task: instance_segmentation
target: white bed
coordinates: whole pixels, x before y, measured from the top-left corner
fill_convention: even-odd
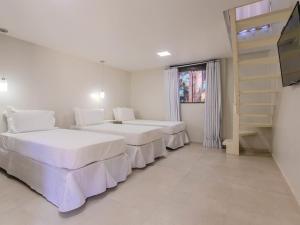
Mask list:
[[[8,118],[9,132],[0,134],[0,167],[4,169],[9,174],[19,179],[36,191],[44,196],[50,202],[57,206],[60,212],[66,212],[77,208],[84,204],[88,197],[102,193],[108,188],[116,186],[118,182],[125,181],[127,177],[131,172],[131,166],[130,161],[126,152],[124,138],[119,136],[72,130],[58,129],[51,127],[41,131],[37,130],[21,132],[23,128],[39,129],[38,124],[32,115],[25,115],[26,118],[32,121],[33,126],[27,121],[23,124],[18,119],[24,117],[25,113],[18,118]]]
[[[21,133],[14,134],[8,133],[2,133],[0,136],[2,149],[11,150],[24,156],[40,162],[48,164],[55,167],[69,169],[77,169],[93,162],[99,161],[111,158],[117,155],[124,153],[124,138],[119,136],[111,135],[99,135],[89,132],[81,132],[73,130],[61,129],[52,129],[52,130]]]
[[[103,119],[103,109],[89,109],[91,110],[83,109],[75,109],[76,129],[100,133],[107,133],[115,135],[123,136],[127,145],[127,153],[131,160],[132,168],[143,168],[148,164],[154,162],[156,158],[166,156],[167,153],[163,138],[163,134],[160,127],[141,126],[122,124],[114,124],[110,122],[105,122]],[[87,125],[87,122],[82,122],[89,120],[88,124],[89,123],[93,123]],[[91,120],[92,117],[95,117],[95,120]],[[89,119],[84,119],[87,117]]]
[[[122,137],[80,131],[59,129],[45,131],[39,131],[16,134],[4,133],[0,135],[0,166],[9,174],[18,178],[23,181],[33,189],[43,195],[44,197],[57,206],[60,212],[66,212],[77,208],[85,203],[86,198],[102,193],[108,188],[116,186],[118,182],[124,181],[131,172],[130,162],[125,150],[125,145]]]
[[[146,120],[136,120],[135,117],[133,110],[129,108],[116,108],[112,111],[114,111],[114,116],[116,120],[120,121],[124,124],[138,125],[145,126],[152,126],[161,127],[164,135],[164,140],[167,147],[171,149],[176,149],[184,146],[184,145],[189,143],[189,139],[186,130],[185,123],[180,121],[168,121]]]

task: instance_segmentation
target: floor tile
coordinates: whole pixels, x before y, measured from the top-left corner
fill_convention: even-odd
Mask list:
[[[128,177],[127,181],[120,184],[116,187],[100,195],[88,199],[83,207],[68,213],[59,213],[56,207],[19,181],[8,176],[0,170],[0,224],[11,225],[79,225],[83,224],[88,225],[190,225],[262,225],[270,224],[275,225],[300,225],[299,207],[288,186],[272,158],[259,156],[228,156],[221,150],[206,149],[197,144],[192,144],[174,151],[170,151],[167,158],[163,158],[143,169],[137,169]]]

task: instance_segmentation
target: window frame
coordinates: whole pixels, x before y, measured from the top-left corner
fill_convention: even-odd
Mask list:
[[[180,80],[180,73],[187,71],[189,72],[196,71],[205,71],[206,73],[206,68],[207,64],[206,63],[202,63],[202,64],[187,66],[179,68],[178,69],[178,76]],[[205,104],[206,100],[206,97],[204,101],[195,102],[191,101],[187,102],[181,102],[180,100],[180,104]],[[194,79],[193,75],[191,75],[192,85],[192,98],[193,100],[194,88]],[[180,87],[179,86],[178,89],[178,93],[180,89]],[[205,81],[207,82],[207,75]],[[180,95],[179,96],[180,98]]]

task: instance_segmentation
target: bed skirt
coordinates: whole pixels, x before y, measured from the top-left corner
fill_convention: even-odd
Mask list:
[[[185,144],[189,144],[189,139],[187,134],[186,131],[182,131],[182,132],[174,134],[165,134],[164,136],[164,140],[167,147],[174,150],[184,146]]]
[[[87,198],[104,192],[109,188],[115,187],[118,183],[126,180],[128,175],[131,173],[131,167],[128,155],[124,153],[109,159],[92,163],[84,167],[78,169],[72,170],[58,168],[30,159],[12,151],[6,152],[0,149],[0,166],[9,174],[19,179],[28,185],[34,190],[41,194],[50,202],[57,206],[60,212],[65,212],[73,210],[83,205]]]
[[[164,143],[164,140],[161,138],[150,143],[140,146],[127,145],[127,154],[128,154],[131,161],[132,168],[143,168],[148,164],[154,162],[156,158],[161,157],[163,157],[167,155],[166,147]]]

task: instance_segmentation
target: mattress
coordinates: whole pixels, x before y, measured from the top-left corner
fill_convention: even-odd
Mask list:
[[[125,141],[127,145],[133,145],[137,146],[144,145],[164,137],[160,127],[140,126],[125,124],[120,124],[104,123],[102,124],[86,126],[78,128],[78,129],[88,131],[103,133],[107,133],[115,135],[119,135],[125,137]]]
[[[54,129],[54,130],[30,132],[14,134],[10,133],[4,133],[0,134],[0,147],[6,150],[13,151],[35,160],[55,167],[69,169],[77,169],[85,166],[91,163],[111,158],[125,152],[125,143],[123,137],[118,136],[73,130],[59,129]]]
[[[176,121],[165,121],[147,120],[133,120],[129,121],[123,121],[123,124],[139,125],[148,126],[155,126],[160,127],[162,128],[162,132],[166,134],[175,134],[181,132],[185,130],[185,124],[184,122]]]

